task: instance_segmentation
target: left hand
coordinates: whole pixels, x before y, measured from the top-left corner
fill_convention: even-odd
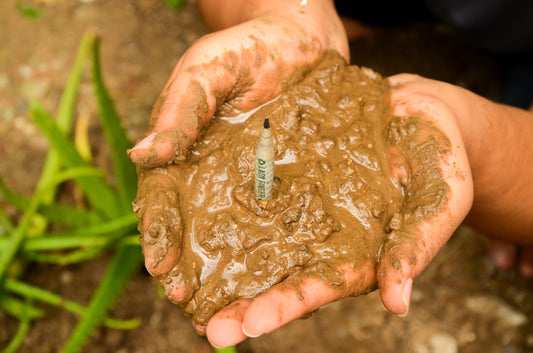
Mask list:
[[[397,75],[388,79],[391,85],[391,104],[393,108],[393,116],[404,118],[415,116],[436,126],[448,137],[450,144],[448,153],[442,155],[437,165],[444,180],[449,185],[445,204],[428,219],[403,231],[407,236],[387,240],[383,246],[380,261],[370,260],[362,266],[355,269],[348,265],[339,267],[346,286],[339,288],[330,286],[323,280],[305,275],[305,268],[293,276],[299,276],[298,281],[291,281],[291,277],[276,285],[254,299],[240,299],[232,303],[214,315],[205,327],[195,327],[201,333],[205,333],[212,344],[218,348],[237,344],[249,337],[255,337],[272,331],[319,308],[324,305],[348,296],[357,295],[378,287],[384,306],[394,314],[404,314],[408,311],[413,281],[432,260],[466,216],[472,205],[473,193],[472,176],[462,136],[455,111],[442,96],[447,94],[453,96],[459,88],[441,82],[424,79],[413,75]],[[402,169],[397,160],[390,160],[396,178],[401,178]],[[427,172],[423,167],[422,173]]]

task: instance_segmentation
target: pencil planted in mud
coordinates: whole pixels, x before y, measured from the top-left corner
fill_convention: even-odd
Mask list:
[[[270,199],[272,195],[274,172],[274,150],[272,134],[271,133],[269,120],[266,116],[259,139],[259,141],[256,152],[255,184],[255,193],[258,201],[265,201]]]

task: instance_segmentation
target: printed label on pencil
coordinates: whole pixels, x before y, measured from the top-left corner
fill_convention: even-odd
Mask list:
[[[258,146],[256,152],[255,188],[256,197],[260,201],[265,201],[270,199],[272,195],[274,172],[274,151],[272,134],[271,134],[269,121],[267,116],[264,123],[259,140]]]

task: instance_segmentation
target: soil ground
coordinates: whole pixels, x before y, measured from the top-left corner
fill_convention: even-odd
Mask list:
[[[38,176],[47,147],[46,141],[29,120],[27,109],[31,99],[41,99],[53,112],[83,32],[88,28],[96,29],[102,37],[103,66],[107,83],[132,139],[138,140],[145,131],[150,109],[177,61],[189,45],[206,32],[193,0],[178,12],[171,11],[162,0],[115,1],[87,0],[48,1],[41,3],[19,1],[0,1],[0,173],[11,188],[30,195]],[[485,257],[486,239],[467,227],[461,227],[425,272],[415,281],[410,312],[406,318],[397,317],[383,310],[377,292],[362,297],[346,299],[326,306],[307,320],[299,320],[270,334],[246,342],[238,346],[239,352],[404,352],[427,353],[479,352],[488,353],[533,353],[533,282],[522,279],[513,272],[497,272]],[[379,31],[375,36],[352,43],[352,55],[354,64],[369,66],[385,75],[403,72],[412,72],[460,85],[492,98],[496,98],[500,82],[497,61],[489,55],[475,50],[455,37],[448,28],[438,25],[417,24],[399,28]],[[129,332],[99,328],[83,351],[104,353],[209,352],[210,348],[205,339],[196,335],[188,318],[184,316],[180,308],[168,302],[158,291],[155,281],[143,271],[138,272],[110,313],[116,318],[142,318],[142,326]],[[26,277],[28,281],[82,303],[88,301],[103,273],[109,258],[104,258],[67,267],[38,265],[29,268]],[[58,352],[77,321],[76,317],[62,310],[46,307],[48,315],[34,324],[20,352]],[[105,166],[108,162],[106,151],[100,148],[101,133],[97,123],[90,84],[86,82],[82,87],[78,113],[91,115],[91,135],[98,163]],[[0,312],[0,348],[16,331],[17,321]],[[25,18],[19,8],[24,4],[38,6],[42,15],[35,19]]]

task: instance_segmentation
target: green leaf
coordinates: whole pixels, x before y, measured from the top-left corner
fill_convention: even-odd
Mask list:
[[[76,150],[72,143],[58,128],[49,114],[42,105],[37,102],[33,102],[31,108],[31,117],[41,130],[48,138],[52,146],[59,154],[61,159],[65,165],[70,168],[81,167],[88,167],[88,165],[82,158]],[[79,177],[74,180],[84,192],[92,205],[110,218],[117,217],[120,213],[120,209],[118,206],[118,201],[109,185],[104,182],[101,177]]]
[[[17,227],[13,232],[5,246],[1,248],[0,257],[0,279],[2,279],[10,263],[13,259],[15,255],[18,250],[20,245],[24,239],[33,217],[40,201],[37,193],[33,198],[24,215]]]
[[[139,267],[143,260],[142,254],[139,246],[134,246],[124,245],[119,247],[106,273],[90,303],[88,309],[88,314],[80,321],[61,352],[66,353],[78,352],[89,337],[94,328],[101,323],[107,311],[111,305],[118,296],[131,276]]]
[[[28,299],[38,300],[45,303],[58,307],[64,308],[68,311],[83,316],[87,314],[87,308],[75,302],[66,299],[56,294],[22,282],[10,279],[6,279],[2,284],[4,290],[26,297]],[[112,319],[106,317],[103,322],[105,326],[115,329],[132,329],[137,327],[141,324],[139,319],[122,320]]]
[[[127,137],[125,131],[121,125],[121,121],[107,90],[102,75],[99,57],[99,45],[100,41],[98,39],[93,42],[92,71],[92,79],[95,95],[97,99],[100,115],[100,120],[109,146],[111,150],[111,156],[119,193],[124,213],[131,212],[131,203],[135,197],[137,189],[137,176],[135,167],[127,154],[127,149],[133,146]]]
[[[9,238],[9,240],[0,253],[0,281],[4,276],[7,268],[17,252],[27,233],[29,227],[38,207],[42,200],[43,195],[56,185],[69,179],[74,177],[83,178],[89,177],[92,175],[99,174],[102,172],[92,167],[83,167],[79,168],[74,168],[61,173],[54,177],[51,182],[40,190],[36,191],[20,222],[17,227]]]
[[[59,102],[56,121],[58,128],[67,135],[71,133],[75,114],[76,105],[79,89],[81,83],[84,65],[90,52],[94,36],[90,32],[86,32],[78,49],[75,61],[72,67]],[[48,183],[55,174],[59,171],[61,164],[60,158],[57,152],[52,149],[48,152],[37,186],[37,191]],[[57,188],[52,188],[43,197],[42,204],[47,205],[52,203],[56,196]],[[37,234],[44,232],[50,220],[45,216],[35,216],[41,219],[40,226],[36,231]]]
[[[71,134],[75,113],[75,109],[83,72],[84,65],[88,57],[95,38],[92,33],[86,32],[83,37],[77,53],[75,61],[72,67],[64,89],[59,101],[56,122],[58,129],[66,135]],[[60,163],[60,157],[56,151],[50,150],[41,173],[37,188],[38,189],[49,183],[52,177],[59,171]],[[54,199],[56,190],[52,188],[43,199],[43,204],[48,204]]]
[[[235,346],[231,346],[229,347],[223,348],[219,348],[213,347],[214,352],[217,353],[237,353],[236,347]]]
[[[12,232],[14,229],[14,227],[11,221],[7,215],[3,207],[0,206],[0,239],[3,239],[7,234]]]
[[[40,253],[36,252],[22,253],[23,258],[30,261],[55,264],[63,266],[75,263],[80,262],[91,260],[96,258],[102,256],[104,252],[107,248],[107,246],[101,246],[99,247],[95,246],[90,248],[81,248],[77,250],[67,253]]]
[[[53,204],[39,205],[37,212],[48,220],[63,225],[73,227],[82,227],[97,223],[102,221],[100,216],[96,213],[91,211],[74,209],[76,208],[54,203]],[[10,199],[8,203],[17,208],[23,211],[29,206],[30,200],[20,196],[15,203]]]
[[[24,240],[21,246],[21,251],[30,252],[34,251],[61,250],[78,247],[104,247],[118,241],[127,235],[132,237],[138,237],[138,235],[128,235],[135,230],[138,221],[136,217],[133,213],[104,223],[87,227],[79,228],[71,232],[53,233],[44,234],[44,236]],[[0,249],[5,249],[11,240],[8,237],[0,238]],[[134,238],[138,246],[138,239]]]
[[[74,209],[74,208],[54,203],[52,204],[48,204],[40,205],[37,212],[50,221],[63,225],[73,227],[82,227],[97,223],[102,221],[101,217],[96,213],[91,211]]]
[[[14,297],[8,295],[4,293],[0,293],[0,308],[6,313],[23,321],[27,314],[31,319],[44,317],[44,310],[38,308],[27,304]]]
[[[185,0],[165,0],[168,6],[174,10],[178,10],[185,4]]]
[[[30,328],[31,320],[30,309],[31,311],[31,302],[27,301],[22,311],[22,317],[17,331],[6,347],[2,351],[2,353],[14,353],[19,349],[28,333]]]
[[[77,229],[73,232],[77,235],[83,235],[102,234],[116,232],[120,231],[122,234],[136,228],[138,223],[138,219],[133,212],[112,220],[104,222],[87,227]]]
[[[101,248],[110,245],[114,242],[118,242],[121,236],[98,235],[88,236],[87,235],[77,236],[65,235],[67,236],[44,236],[25,239],[20,248],[20,251],[24,253],[29,253],[41,251],[57,251],[76,248],[87,248],[96,247]],[[10,240],[7,238],[0,239],[0,249],[5,247]]]
[[[26,18],[31,19],[36,19],[40,17],[41,17],[42,13],[40,9],[34,6],[23,4],[21,1],[17,2],[17,7],[21,15]]]
[[[80,227],[69,232],[53,233],[46,234],[49,236],[65,236],[63,237],[71,236],[75,237],[91,235],[102,234],[108,234],[110,233],[119,235],[123,235],[131,232],[136,229],[138,223],[138,219],[134,213],[131,213],[124,216],[105,222],[99,223],[85,227]]]
[[[49,220],[64,225],[75,227],[80,227],[99,222],[101,219],[96,213],[88,211],[81,211],[74,208],[54,203],[43,205],[41,204],[38,208],[37,212]],[[0,175],[0,193],[1,199],[22,211],[26,210],[29,206],[30,200],[19,194],[9,189],[6,185],[2,177]]]
[[[0,200],[5,201],[10,204],[22,210],[24,210],[29,205],[29,201],[25,198],[17,193],[9,189],[5,183],[1,175],[0,176]]]

